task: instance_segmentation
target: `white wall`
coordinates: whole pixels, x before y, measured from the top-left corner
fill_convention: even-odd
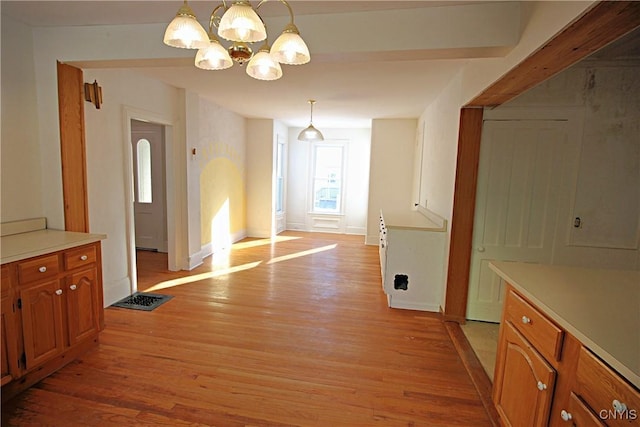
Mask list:
[[[2,88],[1,147],[0,151],[2,176],[0,209],[1,221],[4,222],[44,216],[42,203],[41,156],[38,135],[38,121],[33,52],[33,40],[31,28],[7,19],[2,14],[2,30],[1,47],[2,53],[1,70]]]
[[[184,91],[126,70],[109,69],[105,70],[85,70],[84,75],[86,81],[97,80],[102,87],[104,104],[98,111],[90,103],[85,103],[85,123],[89,216],[90,231],[107,234],[107,239],[102,242],[103,254],[104,303],[108,305],[130,294],[133,281],[128,250],[131,237],[128,232],[127,212],[132,209],[133,201],[127,199],[127,188],[131,183],[131,170],[126,166],[130,159],[130,146],[125,113],[126,108],[140,118],[159,117],[164,121],[177,124],[184,121]],[[173,140],[178,147],[168,147],[167,156],[170,160],[176,151],[183,151],[177,126]],[[176,204],[171,200],[166,200],[169,205]]]
[[[265,119],[248,119],[247,124],[247,231],[248,236],[266,238],[271,237],[273,230],[273,206],[274,158],[274,121]]]
[[[425,147],[431,146],[433,157],[426,157],[425,162],[432,165],[441,165],[441,168],[451,168],[449,173],[445,173],[445,179],[435,175],[424,187],[426,192],[421,195],[421,202],[428,200],[429,207],[447,220],[451,219],[454,187],[448,178],[455,173],[455,162],[452,164],[452,153],[457,153],[459,118],[459,110],[504,74],[523,60],[584,12],[594,1],[585,2],[522,2],[521,38],[516,46],[502,58],[470,60],[462,69],[461,74],[454,76],[435,101],[424,112],[421,117],[425,131]],[[446,296],[443,292],[443,309]]]
[[[385,214],[403,213],[413,208],[413,173],[412,169],[415,143],[418,123],[418,119],[376,119],[372,123],[370,173],[368,207],[367,235],[366,240],[367,244],[377,245],[379,241],[379,215],[381,208]]]
[[[587,60],[556,76],[501,107],[494,110],[493,114],[502,112],[512,118],[526,118],[540,111],[553,111],[555,119],[570,119],[578,114],[577,142],[571,156],[563,165],[568,173],[564,182],[556,184],[560,192],[560,204],[552,258],[553,263],[589,267],[628,269],[640,269],[640,169],[640,110],[640,65],[636,62],[597,62]],[[580,217],[583,222],[580,228],[573,227],[574,217]]]
[[[246,236],[246,220],[243,205],[238,199],[244,198],[246,191],[245,173],[246,151],[246,119],[194,93],[188,93],[186,98],[191,99],[191,108],[187,107],[187,117],[188,121],[187,138],[189,145],[187,149],[187,174],[190,180],[187,189],[189,196],[188,210],[189,214],[190,269],[202,263],[204,258],[212,254],[214,248],[221,249],[221,245],[226,246],[222,241],[228,239],[231,243]],[[212,235],[206,236],[202,233],[202,222],[203,218],[202,203],[213,203],[213,198],[230,198],[228,236],[218,236],[218,242],[211,242]],[[212,172],[206,167],[223,167],[222,163],[212,164],[211,162],[225,159],[229,161],[225,167],[227,172],[235,175],[226,177],[225,182],[205,182],[203,187],[202,177],[209,177]],[[228,194],[232,189],[243,194]],[[212,218],[204,218],[205,221],[211,222]],[[219,174],[214,175],[219,179]]]
[[[445,89],[425,111],[420,118],[420,125],[423,129],[423,139],[417,142],[423,144],[421,171],[420,194],[419,201],[420,205],[438,214],[450,223],[452,215],[457,156],[457,142],[461,97],[461,83],[462,73],[457,73],[452,79]],[[457,141],[453,145],[451,141]]]
[[[367,220],[367,204],[370,185],[369,180],[371,133],[371,129],[335,129],[323,128],[322,131],[325,141],[346,141],[346,163],[344,212],[335,223],[339,225],[335,232],[351,234],[366,234]],[[297,136],[303,128],[290,128],[288,138],[288,164],[287,197],[286,207],[287,211],[287,229],[295,230],[318,231],[313,224],[313,220],[309,214],[311,203],[308,192],[309,190],[312,155],[309,143],[298,141]],[[339,215],[312,215],[316,217],[322,217],[333,218]]]

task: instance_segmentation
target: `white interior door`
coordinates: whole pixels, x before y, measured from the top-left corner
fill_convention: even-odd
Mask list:
[[[131,120],[131,135],[133,159],[134,181],[134,193],[135,197],[134,206],[136,249],[156,250],[160,252],[167,252],[166,206],[165,161],[164,126],[157,124]]]
[[[504,290],[501,281],[488,266],[490,260],[506,260],[542,263],[551,261],[557,213],[557,196],[567,144],[566,121],[531,120],[527,121],[484,121],[479,169],[467,313],[467,319],[496,322],[500,320]]]

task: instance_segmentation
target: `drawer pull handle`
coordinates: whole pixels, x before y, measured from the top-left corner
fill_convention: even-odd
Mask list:
[[[568,421],[572,420],[572,416],[571,413],[567,412],[566,410],[562,410],[561,413],[561,417],[563,421]]]
[[[45,273],[47,270],[46,266],[42,266],[40,267],[39,267],[38,271],[41,273]]]
[[[531,319],[526,316],[522,316],[521,320],[523,324],[529,324],[531,323]]]
[[[625,403],[618,401],[620,400],[613,400],[612,405],[614,410],[619,413],[621,414],[626,412],[627,411],[627,407]]]
[[[73,284],[70,286],[70,290],[74,291],[75,290],[77,289],[77,285]]]
[[[538,381],[537,386],[537,388],[541,391],[543,391],[547,389],[547,385],[540,381]]]
[[[59,289],[55,291],[55,294],[59,296],[62,295],[63,292],[62,289]]]
[[[87,255],[82,255],[80,258],[81,261],[86,261],[88,259]]]

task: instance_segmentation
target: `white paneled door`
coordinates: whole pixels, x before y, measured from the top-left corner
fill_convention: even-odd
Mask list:
[[[551,262],[557,212],[557,198],[567,144],[567,121],[527,120],[512,121],[484,121],[479,169],[467,313],[467,319],[500,322],[504,286],[489,266],[490,260],[508,260],[540,263]]]
[[[167,252],[165,163],[164,126],[157,124],[131,120],[131,135],[133,159],[134,183],[134,207],[136,248],[163,252]]]

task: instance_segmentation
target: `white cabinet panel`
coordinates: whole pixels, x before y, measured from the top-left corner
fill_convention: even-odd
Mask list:
[[[387,295],[389,307],[438,312],[441,302],[444,282],[446,235],[444,224],[436,224],[416,212],[406,216],[399,216],[390,221],[385,219],[381,212],[380,241],[380,255],[383,289]]]

